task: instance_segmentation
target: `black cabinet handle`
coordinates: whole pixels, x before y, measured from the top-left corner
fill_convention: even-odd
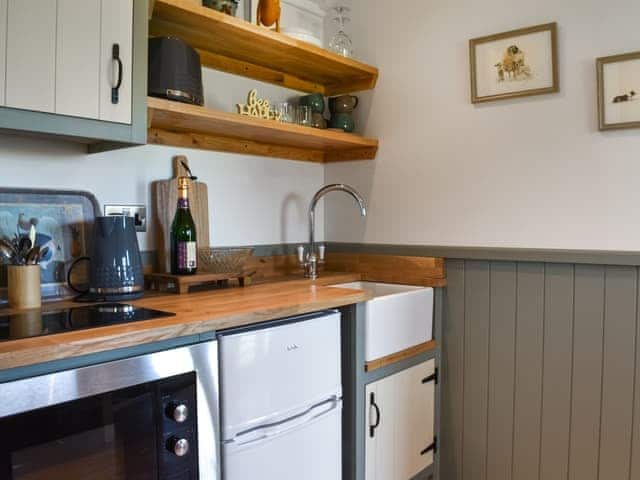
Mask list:
[[[437,440],[438,439],[434,438],[434,442],[428,446],[420,452],[420,455],[424,455],[430,452],[437,453]]]
[[[117,63],[118,71],[118,77],[116,85],[112,87],[111,98],[112,104],[119,104],[119,90],[122,84],[123,76],[123,64],[120,58],[120,48],[119,44],[114,44],[112,50],[112,60]]]
[[[434,383],[438,384],[438,370],[436,367],[434,374],[428,376],[422,379],[422,384],[425,384],[431,382],[436,382]]]
[[[376,404],[375,399],[375,394],[372,392],[370,395],[370,406],[373,407],[376,413],[376,420],[374,424],[369,426],[369,433],[371,438],[374,438],[376,429],[380,424],[380,416],[381,418],[379,406]]]
[[[424,455],[428,453],[433,451],[435,454],[435,443],[433,443],[420,452],[420,455]]]

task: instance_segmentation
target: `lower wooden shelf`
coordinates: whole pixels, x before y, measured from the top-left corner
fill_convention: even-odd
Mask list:
[[[409,348],[378,359],[373,360],[365,363],[365,371],[368,372],[376,370],[408,358],[410,358],[416,355],[433,349],[437,347],[437,342],[433,340]]]
[[[378,146],[378,140],[352,134],[330,130],[325,130],[250,117],[167,100],[148,97],[148,143],[247,154],[321,163],[356,160],[370,160],[376,157]]]

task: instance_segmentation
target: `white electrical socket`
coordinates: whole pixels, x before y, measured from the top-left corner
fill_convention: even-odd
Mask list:
[[[104,206],[104,212],[105,216],[122,215],[135,218],[134,219],[135,228],[137,232],[147,232],[147,222],[146,205],[128,205],[106,204]]]

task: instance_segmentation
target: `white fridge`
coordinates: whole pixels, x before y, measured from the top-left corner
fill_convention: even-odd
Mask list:
[[[219,337],[222,444],[222,480],[342,480],[342,403],[340,339],[340,312],[332,311],[285,320],[262,328],[229,332]]]

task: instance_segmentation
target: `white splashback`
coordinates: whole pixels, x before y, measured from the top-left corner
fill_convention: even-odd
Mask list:
[[[90,155],[86,155],[84,146],[64,141],[0,134],[0,187],[17,187],[86,190],[96,195],[100,203],[143,203],[152,208],[150,185],[152,181],[170,178],[172,174],[172,156],[179,154],[187,154],[195,175],[209,186],[210,236],[213,246],[271,244],[307,241],[308,235],[307,209],[313,195],[324,183],[324,167],[320,164],[160,146],[143,146]],[[281,88],[205,69],[203,77],[207,106],[233,112],[236,103],[245,102],[247,92],[252,88],[258,88],[259,94],[274,101],[283,100],[298,94]],[[139,236],[142,250],[155,249],[153,223],[148,232]],[[319,238],[323,238],[323,214],[320,210],[317,223]],[[147,217],[154,218],[151,210]]]

